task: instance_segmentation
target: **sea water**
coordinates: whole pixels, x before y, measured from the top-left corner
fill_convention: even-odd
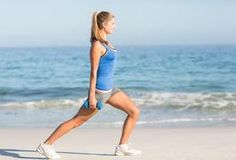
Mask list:
[[[118,46],[117,59],[116,67],[114,77],[114,84],[127,94],[141,111],[141,114],[137,125],[141,127],[167,127],[222,126],[236,126],[236,46],[224,45],[198,46]],[[64,121],[69,119],[77,113],[83,102],[86,99],[89,86],[90,66],[89,55],[89,47],[31,47],[11,48],[0,48],[0,127],[55,127]],[[107,105],[84,125],[88,127],[97,126],[112,127],[121,127],[126,116],[124,112],[116,109],[109,105]]]

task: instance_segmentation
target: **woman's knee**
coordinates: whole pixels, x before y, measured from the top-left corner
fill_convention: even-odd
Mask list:
[[[128,115],[135,119],[139,119],[140,115],[140,110],[136,107],[131,111],[132,112]]]
[[[74,118],[72,119],[73,123],[73,128],[77,127],[84,123],[86,120],[84,119],[78,118]]]
[[[77,114],[71,119],[73,123],[74,127],[78,127],[79,126],[85,122],[89,119],[98,112],[97,111],[97,110],[90,109],[90,110],[85,109],[81,108]]]

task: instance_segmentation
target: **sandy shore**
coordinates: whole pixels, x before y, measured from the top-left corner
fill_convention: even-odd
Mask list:
[[[111,129],[103,128],[98,129],[86,128],[81,127],[73,130],[60,139],[55,144],[55,148],[62,157],[67,160],[85,160],[118,160],[122,159],[133,160],[232,160],[236,159],[236,127],[225,127],[203,128],[136,128],[134,131],[130,140],[134,148],[141,149],[143,153],[141,156],[118,157],[113,155],[115,145],[118,143],[119,137],[121,132],[121,128],[115,128]],[[39,143],[45,139],[54,129],[52,128],[47,128],[43,129],[0,129],[0,160],[27,159],[31,160],[38,159],[44,159],[44,157],[37,153],[35,150]]]

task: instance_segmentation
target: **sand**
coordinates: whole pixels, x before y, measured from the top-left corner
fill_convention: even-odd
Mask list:
[[[65,135],[55,143],[55,147],[58,153],[66,160],[124,160],[180,160],[236,160],[236,127],[230,127],[186,128],[143,128],[139,127],[134,130],[130,140],[133,147],[139,149],[143,152],[141,156],[126,156],[121,157],[113,155],[115,146],[118,143],[121,132],[121,128],[91,128],[81,127],[73,130]],[[33,129],[19,129],[0,129],[0,160],[5,160],[26,159],[30,160],[41,159],[46,159],[34,150],[40,142],[42,142],[55,128]]]

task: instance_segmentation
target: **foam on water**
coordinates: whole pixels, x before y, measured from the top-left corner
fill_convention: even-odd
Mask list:
[[[29,108],[27,109],[34,108],[53,108],[57,107],[60,108],[64,108],[73,106],[82,105],[84,98],[83,98],[76,100],[68,99],[50,100],[31,101],[27,102],[9,102],[1,104],[0,105],[1,108],[9,108],[7,109],[14,108]]]
[[[178,111],[182,111],[193,110],[205,112],[232,112],[236,113],[236,93],[209,93],[205,92],[199,93],[183,93],[153,92],[149,92],[147,93],[136,93],[135,96],[134,101],[140,106],[147,108],[160,108],[158,107],[164,108],[168,108],[173,109]]]
[[[215,113],[222,112],[233,114],[231,113],[236,113],[236,93],[209,93],[205,92],[201,93],[186,93],[164,92],[137,92],[133,93],[127,93],[141,109],[152,110],[165,109],[177,111],[181,112],[182,111],[187,111],[206,112]],[[52,108],[50,107],[56,108],[76,107],[81,106],[86,97],[76,99],[64,99],[42,100],[38,101],[18,102],[9,102],[0,104],[1,109],[2,108]]]

